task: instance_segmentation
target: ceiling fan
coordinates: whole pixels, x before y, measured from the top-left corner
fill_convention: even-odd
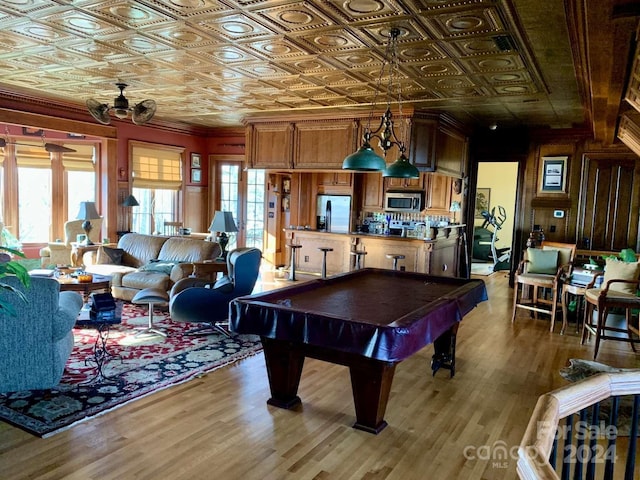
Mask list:
[[[97,100],[93,99],[87,99],[86,105],[91,115],[99,122],[106,125],[110,123],[110,111],[118,118],[122,119],[126,118],[131,114],[133,123],[137,125],[142,125],[148,122],[156,112],[157,106],[155,101],[150,99],[144,100],[133,107],[129,107],[129,100],[124,96],[123,91],[128,85],[122,81],[115,84],[120,90],[119,96],[115,97],[112,108],[107,104],[101,103]]]
[[[42,136],[43,145],[45,150],[50,153],[68,153],[77,152],[77,150],[61,145],[50,143],[44,141],[44,133]],[[14,145],[33,146],[30,144],[15,142],[10,142],[5,138],[0,138],[0,149],[8,145]]]

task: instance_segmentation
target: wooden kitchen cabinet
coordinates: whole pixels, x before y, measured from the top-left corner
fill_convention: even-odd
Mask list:
[[[447,127],[442,126],[438,129],[436,147],[436,172],[458,178],[462,178],[465,174],[468,146],[468,142],[467,137]]]
[[[350,187],[352,184],[352,173],[348,172],[322,172],[317,174],[318,182],[318,186],[346,186]]]
[[[409,147],[408,158],[420,171],[427,172],[433,172],[436,168],[436,140],[438,129],[438,121],[434,119],[413,118],[411,128],[411,142]]]
[[[369,210],[377,211],[383,209],[384,191],[384,179],[380,172],[373,172],[371,173],[362,173],[363,179],[363,208],[368,211]]]
[[[295,124],[293,147],[293,164],[295,169],[341,169],[344,158],[356,150],[356,141],[357,123],[353,120],[318,121],[300,122]]]
[[[292,156],[293,124],[289,122],[271,122],[267,123],[257,123],[249,126],[247,138],[250,165],[254,168],[264,169],[275,168],[284,168],[288,169],[292,167]]]
[[[423,173],[417,178],[393,178],[389,177],[385,178],[386,189],[399,189],[422,190],[424,187],[424,182],[425,178]]]
[[[436,242],[432,243],[432,248],[429,257],[429,263],[428,274],[449,277],[454,277],[458,276],[458,236],[454,230],[448,238],[439,235]]]
[[[448,176],[435,173],[427,174],[427,183],[426,208],[430,210],[437,211],[441,214],[448,215],[451,202],[452,187],[453,183],[453,178]]]

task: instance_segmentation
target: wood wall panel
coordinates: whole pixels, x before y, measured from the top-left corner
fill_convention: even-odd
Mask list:
[[[582,164],[582,182],[579,211],[578,234],[580,241],[586,248],[617,251],[627,247],[640,250],[638,239],[638,212],[640,192],[640,163],[635,155],[597,153],[593,154],[585,154]]]
[[[208,230],[210,219],[207,218],[208,212],[208,193],[206,187],[188,186],[185,190],[185,203],[183,223],[185,227],[190,228],[195,232],[207,232]]]

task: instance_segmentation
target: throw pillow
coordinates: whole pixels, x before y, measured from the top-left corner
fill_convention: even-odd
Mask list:
[[[97,260],[96,260],[98,264],[109,264],[122,265],[122,258],[124,253],[123,249],[104,246],[100,246],[97,253]]]
[[[604,278],[604,286],[608,280],[616,279],[637,281],[640,275],[640,262],[628,262],[620,261],[614,258],[606,258]],[[636,295],[637,286],[633,284],[619,283],[613,283],[610,289],[616,291]]]
[[[558,265],[558,250],[547,249],[549,250],[534,248],[527,248],[527,258],[529,261],[527,268],[527,273],[549,274],[554,275],[557,273]]]

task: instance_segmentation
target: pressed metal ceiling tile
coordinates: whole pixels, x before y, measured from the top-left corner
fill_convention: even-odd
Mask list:
[[[479,108],[464,108],[464,103],[485,102],[487,115],[497,114],[514,120],[528,108],[522,100],[535,96],[539,101],[536,110],[548,109],[544,118],[567,124],[582,121],[577,85],[566,81],[572,67],[569,43],[553,42],[554,66],[536,63],[528,38],[545,43],[544,21],[536,31],[520,32],[512,1],[502,0],[170,0],[80,0],[56,2],[36,0],[0,1],[0,82],[8,88],[33,90],[34,95],[63,100],[83,111],[87,97],[110,103],[119,92],[114,85],[119,79],[129,84],[125,93],[132,103],[149,97],[159,103],[155,119],[209,126],[241,125],[245,116],[267,112],[306,112],[339,107],[366,109],[374,100],[390,28],[399,27],[398,54],[403,100],[419,108],[451,109],[467,120],[480,119]],[[494,37],[505,36],[512,47],[502,52]],[[565,102],[561,109],[551,109],[550,92]],[[555,14],[547,19],[565,15],[561,8]],[[384,94],[378,94],[377,101],[384,101]]]

